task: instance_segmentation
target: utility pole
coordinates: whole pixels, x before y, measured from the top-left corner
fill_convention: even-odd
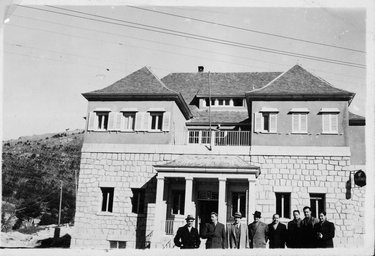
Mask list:
[[[63,183],[61,179],[60,195],[60,199],[59,210],[58,225],[59,226],[60,226],[61,216],[62,199],[62,193]]]

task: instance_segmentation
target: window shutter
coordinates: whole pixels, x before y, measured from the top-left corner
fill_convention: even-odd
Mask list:
[[[254,113],[254,132],[261,132],[263,129],[262,117],[262,113]]]
[[[299,115],[297,114],[292,114],[292,132],[297,132],[301,131],[299,129]]]
[[[112,131],[115,130],[116,118],[117,114],[116,116],[116,112],[110,112],[109,114],[108,129],[109,130],[111,131],[112,129]]]
[[[277,131],[277,114],[275,113],[270,113],[270,132],[276,133]]]
[[[302,114],[300,115],[301,119],[300,118],[301,126],[301,130],[299,131],[303,132],[307,132],[307,114]]]
[[[97,117],[95,112],[89,112],[88,119],[88,126],[87,130],[90,131],[95,130],[97,127]]]
[[[338,132],[338,114],[332,114],[330,115],[331,117],[331,132]]]
[[[142,127],[143,131],[149,131],[150,129],[150,122],[151,116],[149,112],[144,112],[143,125]]]
[[[135,124],[135,130],[138,131],[143,131],[143,125],[146,112],[138,112],[136,113]]]
[[[123,113],[121,112],[117,112],[116,115],[116,121],[114,129],[118,131],[122,130],[123,128],[123,124],[122,126],[123,120]]]
[[[171,119],[170,121],[171,117],[171,113],[169,112],[165,112],[163,115],[163,125],[162,130],[165,131],[170,131],[170,127]]]
[[[322,127],[323,133],[325,132],[329,132],[330,125],[329,122],[329,115],[327,114],[322,114]]]

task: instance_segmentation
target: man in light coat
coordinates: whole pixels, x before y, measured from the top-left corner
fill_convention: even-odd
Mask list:
[[[257,211],[255,211],[253,215],[254,217],[254,222],[253,222],[248,226],[249,234],[250,248],[266,248],[266,246],[268,239],[268,225],[260,221],[261,217],[261,212]]]
[[[248,229],[246,224],[242,223],[241,222],[242,215],[240,212],[236,212],[233,216],[234,218],[234,222],[229,224],[227,224],[227,242],[226,244],[228,248],[235,249],[240,249],[247,248],[249,247],[248,234]]]

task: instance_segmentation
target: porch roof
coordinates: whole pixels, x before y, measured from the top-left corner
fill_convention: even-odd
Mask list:
[[[165,172],[204,173],[215,173],[250,174],[254,174],[258,176],[260,172],[260,168],[258,166],[254,166],[237,156],[228,156],[218,155],[214,156],[198,155],[185,155],[177,158],[164,164],[154,166],[157,172]]]

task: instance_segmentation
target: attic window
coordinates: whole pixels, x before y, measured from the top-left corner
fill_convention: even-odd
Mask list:
[[[242,106],[243,106],[243,99],[241,98],[234,98],[233,101],[233,106],[237,107]]]

